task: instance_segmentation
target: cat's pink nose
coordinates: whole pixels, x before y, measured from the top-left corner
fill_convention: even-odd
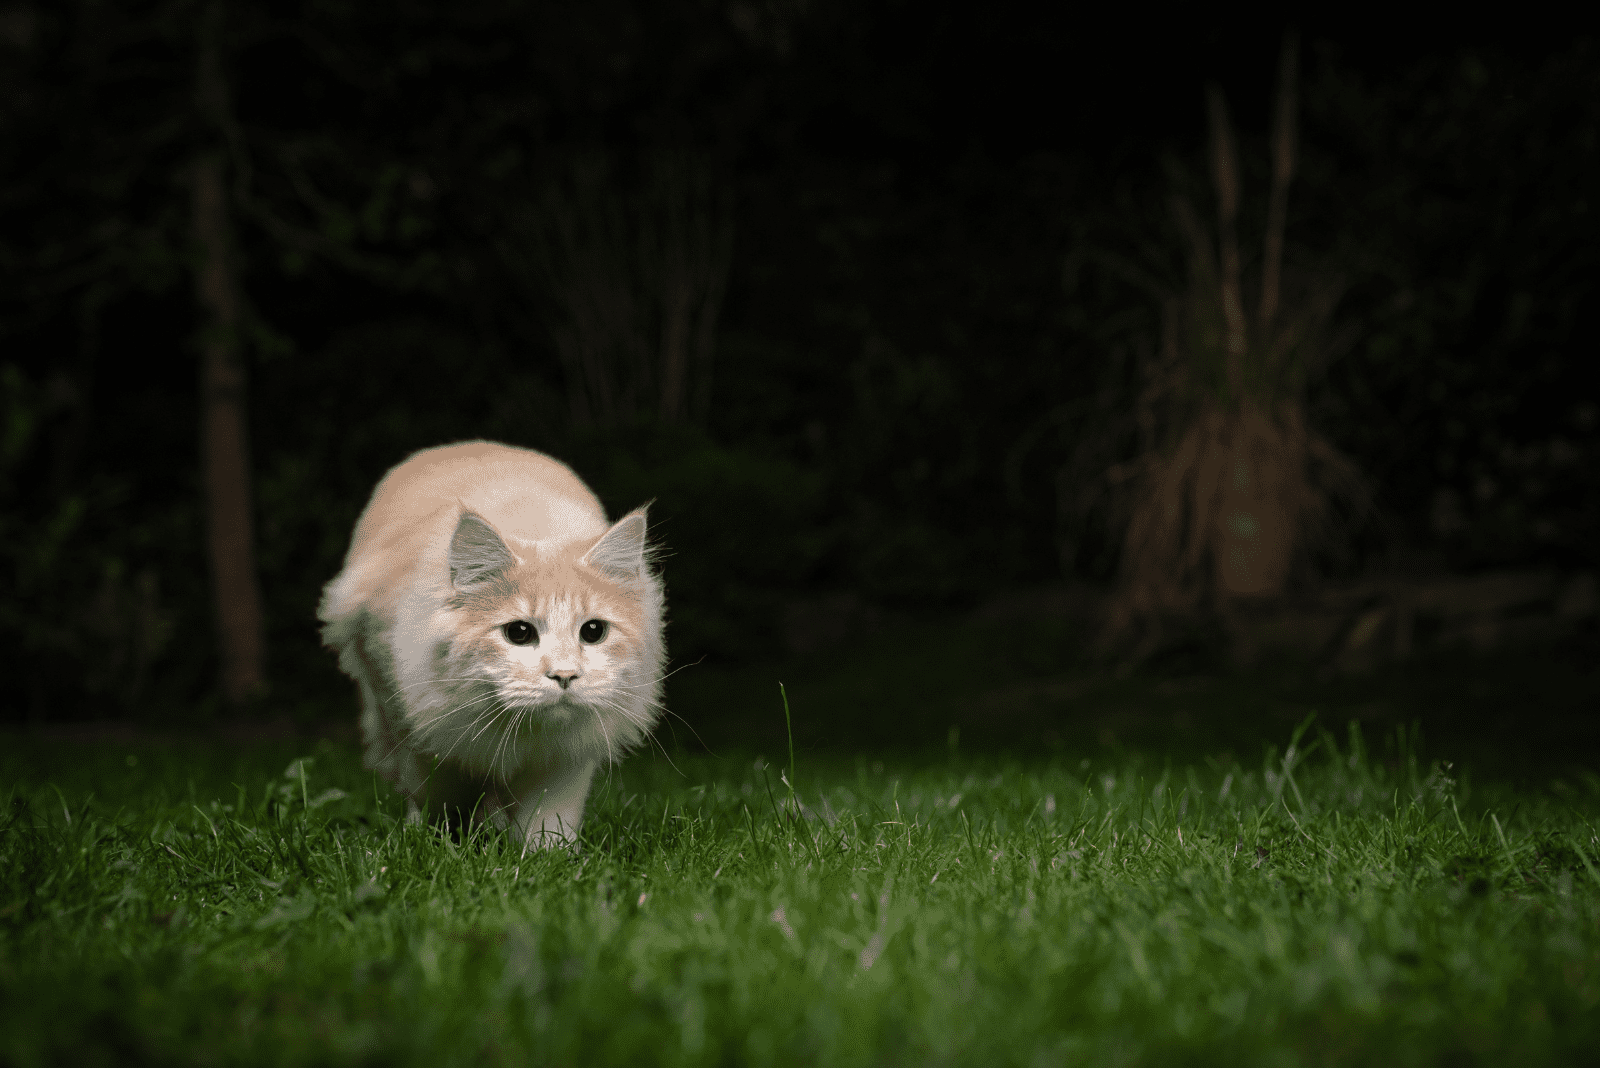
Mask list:
[[[551,679],[557,682],[563,690],[568,689],[579,673],[575,670],[565,670],[557,669],[546,672],[546,677]]]

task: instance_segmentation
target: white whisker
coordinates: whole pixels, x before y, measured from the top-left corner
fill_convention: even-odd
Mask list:
[[[503,711],[503,706],[497,702],[497,695],[491,694],[449,710],[423,728],[430,733],[437,730],[444,722],[447,717],[452,716],[476,704],[487,704],[458,734],[448,749],[440,755],[440,759],[448,759],[463,741],[474,742],[491,726]],[[483,724],[469,739],[466,734],[481,723]]]
[[[606,730],[603,718],[600,714],[598,710],[591,707],[591,711],[593,712],[597,723],[606,741],[608,763],[614,763],[615,757],[612,751],[612,747],[609,734]]]
[[[476,676],[462,677],[446,677],[442,676],[396,687],[390,695],[391,699],[398,696],[404,691],[427,686],[434,686],[441,683],[454,682],[491,682],[488,679]]]

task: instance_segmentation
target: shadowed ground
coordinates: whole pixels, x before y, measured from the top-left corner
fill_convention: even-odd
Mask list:
[[[1201,635],[1121,677],[1079,654],[1089,640],[1083,628],[1070,622],[1022,619],[979,627],[924,622],[891,629],[824,655],[727,672],[691,665],[668,681],[669,704],[713,750],[726,743],[777,753],[785,740],[778,681],[787,685],[797,747],[805,750],[929,752],[955,745],[962,751],[1023,754],[1139,750],[1154,756],[1187,759],[1230,752],[1247,762],[1313,712],[1325,728],[1340,731],[1353,719],[1374,739],[1418,728],[1430,754],[1501,777],[1542,782],[1566,767],[1594,766],[1600,755],[1600,646],[1591,632],[1573,631],[1556,641],[1481,652],[1466,649],[1440,651],[1360,673],[1332,673],[1311,657],[1269,656],[1247,669],[1230,668],[1220,637]],[[695,745],[694,733],[674,717],[657,732],[668,744]]]

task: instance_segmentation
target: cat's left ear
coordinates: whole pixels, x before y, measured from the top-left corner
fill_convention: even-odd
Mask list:
[[[634,510],[613,524],[583,558],[582,563],[616,580],[627,582],[638,581],[645,574],[646,560],[647,505]]]

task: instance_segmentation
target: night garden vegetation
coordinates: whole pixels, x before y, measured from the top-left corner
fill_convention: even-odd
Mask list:
[[[1202,58],[1185,44],[1145,59],[1175,73],[1134,92],[1125,113],[1080,107],[1114,30],[968,21],[953,7],[910,20],[897,6],[459,5],[172,3],[8,5],[0,14],[4,69],[0,171],[4,437],[0,442],[4,657],[20,695],[5,714],[34,719],[194,713],[266,689],[278,711],[319,718],[346,696],[309,623],[318,588],[335,570],[364,487],[411,449],[465,436],[497,437],[562,454],[612,503],[659,497],[676,656],[733,662],[770,653],[785,603],[806,591],[845,589],[888,606],[959,608],[995,586],[1118,574],[1124,511],[1082,503],[1083,485],[1140,457],[1141,352],[1159,349],[1161,308],[1110,271],[1068,271],[1075,249],[1199,248],[1169,199],[1209,204]],[[1294,196],[1273,192],[1271,126],[1252,117],[1269,95],[1275,37],[1244,41],[1262,77],[1226,87],[1241,121],[1236,166],[1240,233],[1283,235],[1282,309],[1310,264],[1342,288],[1301,294],[1349,348],[1322,373],[1306,359],[1291,392],[1305,419],[1363,472],[1383,520],[1318,569],[1363,567],[1406,547],[1458,567],[1516,564],[1593,567],[1596,404],[1580,368],[1592,341],[1596,64],[1588,43],[1534,55],[1462,46],[1380,63],[1312,36],[1304,54]],[[1020,89],[1059,88],[1063,120],[1046,125],[1009,105],[1006,79],[949,82],[949,69],[1009,71]]]

